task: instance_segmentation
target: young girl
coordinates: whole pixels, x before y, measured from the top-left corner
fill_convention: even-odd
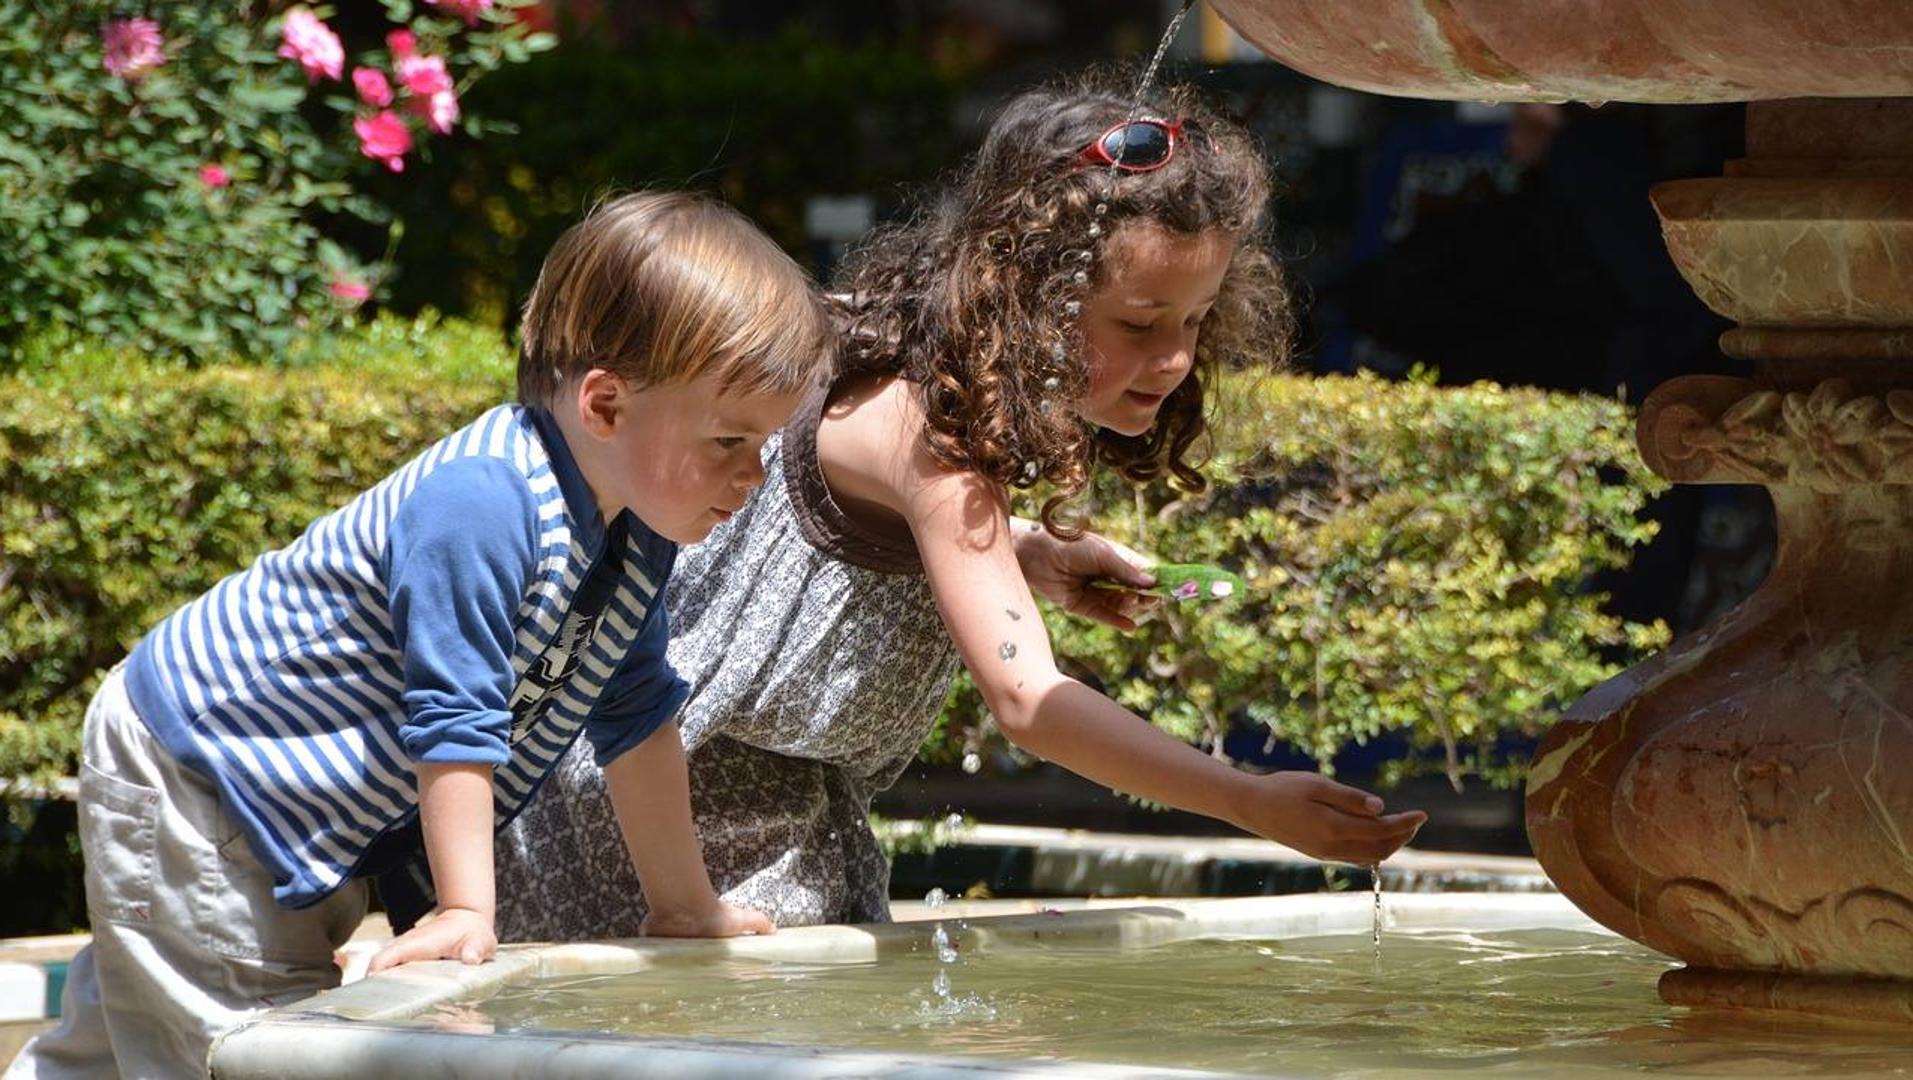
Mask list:
[[[691,762],[694,814],[716,888],[786,924],[887,919],[887,867],[866,822],[871,796],[894,781],[929,730],[960,660],[968,668],[1002,731],[1018,745],[1113,789],[1220,818],[1323,859],[1373,864],[1407,841],[1425,818],[1419,811],[1383,815],[1380,799],[1311,773],[1246,774],[1182,743],[1058,670],[1019,559],[1064,600],[1077,599],[1067,572],[1097,562],[1059,515],[1100,464],[1137,481],[1164,476],[1201,484],[1186,455],[1204,430],[1204,384],[1216,369],[1281,355],[1287,343],[1286,299],[1276,266],[1257,245],[1271,181],[1247,134],[1176,91],[1148,101],[1130,124],[1130,101],[1114,92],[1045,90],[1020,96],[1001,113],[958,183],[909,223],[876,236],[854,265],[843,306],[843,372],[832,387],[809,398],[765,457],[770,480],[734,518],[682,559],[667,602],[674,632],[669,658],[693,688],[678,717]],[[499,931],[506,941],[624,936],[640,931],[646,907],[623,858],[599,769],[575,751],[553,772],[552,789],[500,837]],[[1011,519],[1007,492],[1043,479],[1055,487],[1039,525]]]

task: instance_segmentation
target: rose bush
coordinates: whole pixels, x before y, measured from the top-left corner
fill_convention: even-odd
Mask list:
[[[168,0],[41,2],[0,0],[0,280],[0,371],[14,366],[13,349],[32,326],[60,326],[161,359],[235,354],[255,359],[281,354],[296,335],[337,321],[379,290],[386,268],[327,238],[327,224],[353,218],[397,230],[388,209],[358,189],[374,169],[398,172],[458,127],[475,136],[489,126],[462,111],[459,99],[479,78],[555,43],[517,18],[534,0],[385,0],[379,14],[357,13],[350,36],[340,31],[328,6],[275,3],[198,4]]]

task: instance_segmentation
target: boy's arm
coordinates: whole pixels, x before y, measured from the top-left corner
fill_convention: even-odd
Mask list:
[[[421,823],[426,851],[439,901],[435,913],[376,953],[368,967],[369,974],[411,961],[453,958],[472,965],[490,959],[496,952],[494,881],[492,859],[493,792],[491,766],[478,764],[424,764],[418,766]]]
[[[650,910],[642,927],[645,935],[679,937],[725,937],[748,933],[767,934],[775,931],[770,919],[759,911],[731,906],[720,900],[711,884],[696,837],[690,809],[688,774],[682,743],[675,722],[666,722],[640,743],[611,760],[604,769],[611,801]]]
[[[369,969],[376,971],[413,960],[456,958],[472,964],[490,958],[496,950],[491,852],[494,815],[493,769],[510,759],[512,661],[515,617],[535,564],[537,506],[522,475],[499,458],[468,458],[447,462],[419,481],[393,518],[380,565],[403,674],[401,744],[414,766],[419,794],[418,811],[440,909],[375,955]]]

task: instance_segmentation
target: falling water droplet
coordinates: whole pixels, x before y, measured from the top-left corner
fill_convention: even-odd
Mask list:
[[[943,823],[946,828],[953,830],[962,828],[964,824],[964,819],[961,814],[953,812],[946,816]]]
[[[939,923],[936,927],[933,936],[933,941],[939,960],[946,964],[954,963],[958,958],[958,950],[943,925]]]
[[[1382,879],[1378,863],[1369,867],[1372,879],[1373,906],[1372,917],[1372,939],[1375,963],[1379,966],[1381,959],[1381,937],[1383,916]]]
[[[980,755],[972,751],[964,754],[961,763],[961,767],[966,774],[975,774],[980,771],[982,763]]]
[[[948,897],[946,892],[939,887],[934,887],[924,896],[924,904],[933,909],[941,908],[947,901]]]

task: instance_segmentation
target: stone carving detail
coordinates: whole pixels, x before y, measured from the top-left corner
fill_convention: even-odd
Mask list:
[[[1639,424],[1642,452],[1656,471],[1677,481],[1765,483],[1773,497],[1780,541],[1773,572],[1754,596],[1716,624],[1597,688],[1570,710],[1538,749],[1529,779],[1528,824],[1536,855],[1564,893],[1607,926],[1693,964],[1679,1001],[1786,1000],[1798,1008],[1856,1010],[1902,1023],[1913,995],[1913,767],[1913,603],[1913,447],[1913,389],[1836,377],[1794,388],[1695,375],[1665,384],[1644,403]],[[1750,973],[1740,984],[1725,977],[1726,969]]]
[[[1913,969],[1913,773],[1913,653],[1904,621],[1865,589],[1815,590],[1855,558],[1876,564],[1877,556],[1832,543],[1794,546],[1766,588],[1722,623],[1598,688],[1565,716],[1541,746],[1529,780],[1529,831],[1538,858],[1566,895],[1608,926],[1698,966],[1847,977],[1907,978]],[[1884,579],[1885,595],[1910,583],[1903,572]]]
[[[1719,953],[1710,965],[1776,971],[1825,971],[1817,961],[1822,944],[1860,961],[1837,974],[1892,976],[1913,954],[1913,900],[1883,889],[1861,888],[1813,901],[1796,913],[1749,896],[1738,896],[1712,882],[1684,878],[1666,883],[1647,903],[1648,910],[1669,932],[1684,937],[1695,951],[1712,951],[1715,942],[1730,941],[1736,946],[1731,954]]]
[[[1665,403],[1651,414],[1656,447],[1680,480],[1691,482],[1737,482],[1798,485],[1829,494],[1865,484],[1913,484],[1913,389],[1892,389],[1883,394],[1860,394],[1843,378],[1829,378],[1808,392],[1755,389],[1729,407],[1715,420],[1687,403]]]
[[[1913,78],[1905,59],[1913,34],[1898,0],[1836,0],[1814,6],[1809,17],[1795,0],[1554,0],[1544,5],[1492,0],[1366,0],[1328,4],[1313,0],[1212,0],[1212,7],[1245,38],[1290,67],[1337,85],[1406,96],[1476,100],[1557,100],[1661,102],[1738,101],[1765,98],[1913,94]]]

